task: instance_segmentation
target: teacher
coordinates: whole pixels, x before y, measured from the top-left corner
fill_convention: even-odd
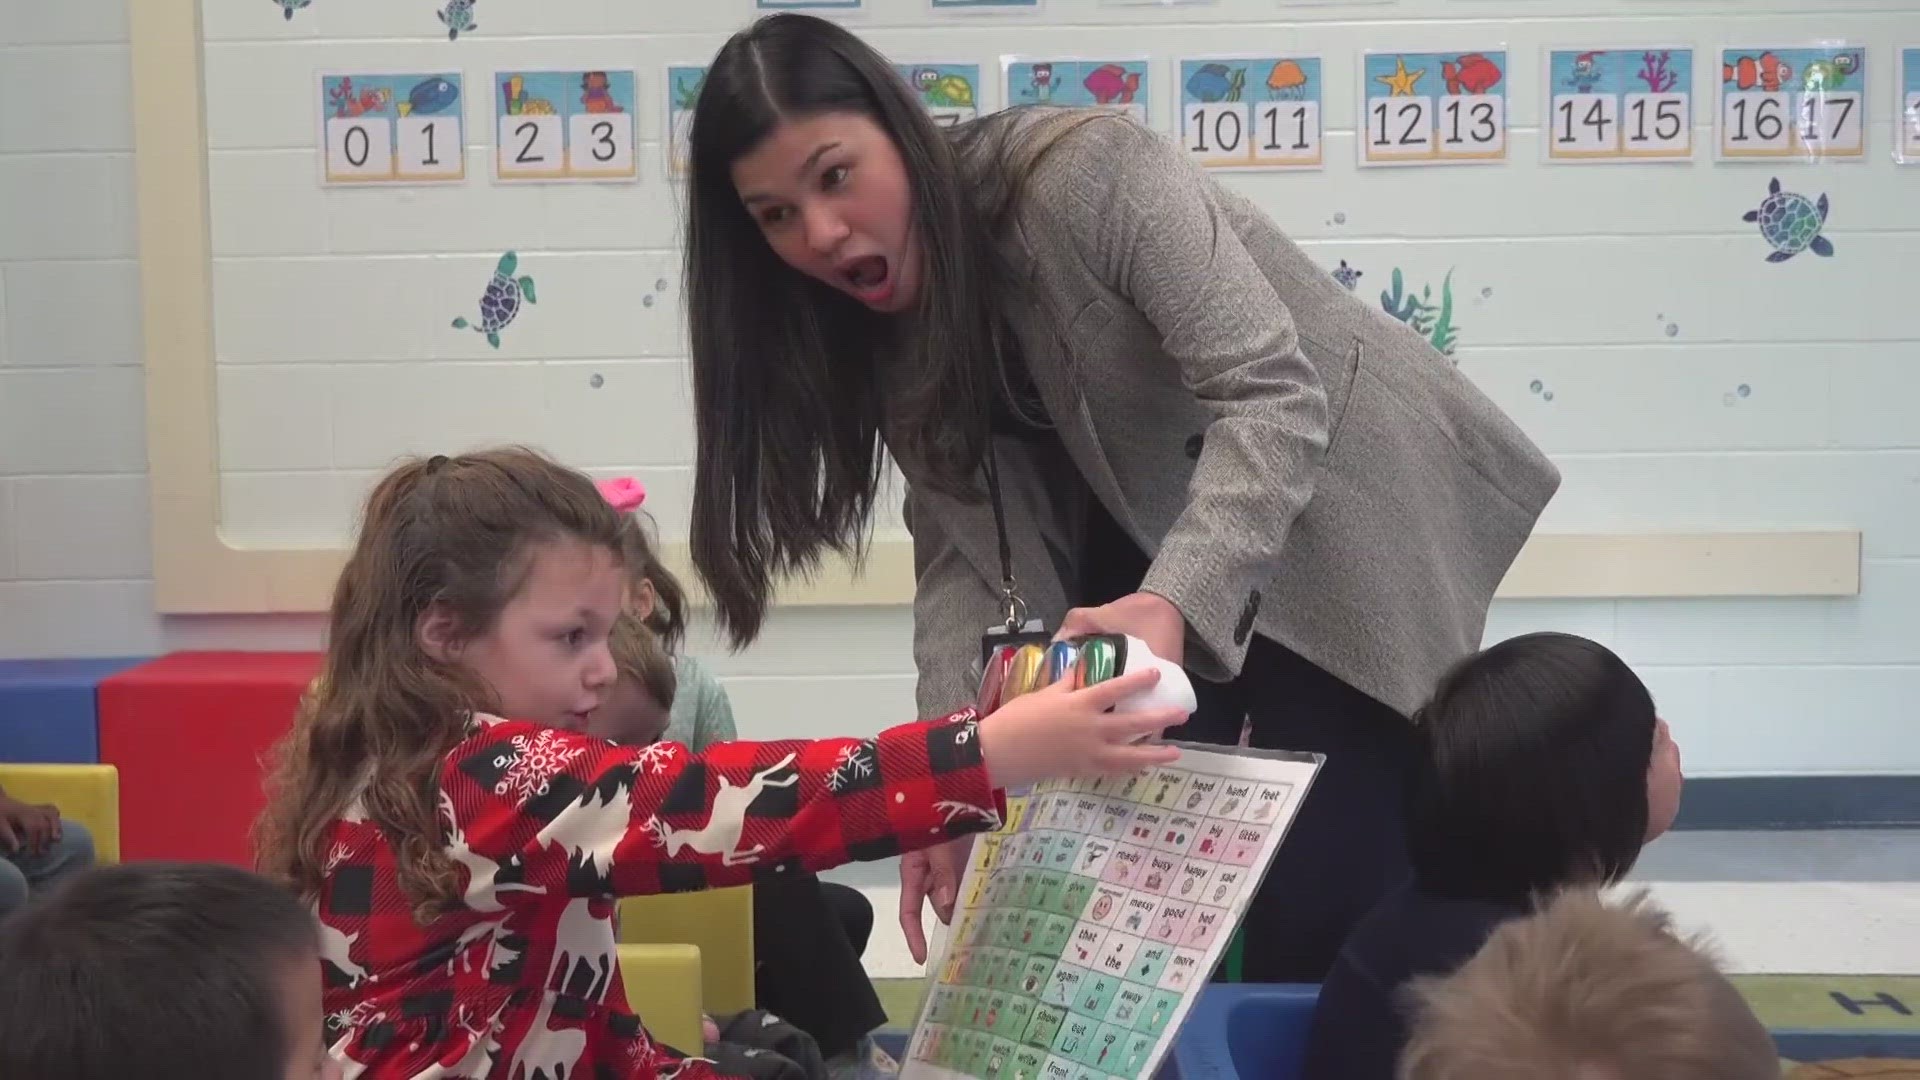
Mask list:
[[[1560,482],[1557,470],[1515,424],[1415,332],[1353,296],[1246,199],[1218,184],[1168,139],[1106,110],[1021,107],[942,129],[884,57],[833,21],[790,13],[765,17],[727,41],[709,68],[689,132],[686,276],[698,437],[691,537],[693,560],[736,647],[757,636],[777,577],[861,545],[889,455],[908,482],[905,511],[915,550],[914,647],[919,713],[935,716],[973,700],[984,632],[1024,612],[1055,632],[1129,632],[1194,675],[1201,707],[1175,737],[1233,744],[1249,719],[1253,746],[1320,752],[1327,758],[1247,916],[1244,976],[1253,981],[1319,981],[1352,924],[1407,873],[1400,809],[1412,714],[1444,669],[1479,646],[1490,599]],[[902,860],[902,926],[923,959],[922,899],[947,920],[966,848],[959,844]]]

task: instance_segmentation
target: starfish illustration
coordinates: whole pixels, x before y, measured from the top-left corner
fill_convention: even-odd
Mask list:
[[[1390,88],[1390,97],[1414,96],[1415,87],[1425,72],[1423,68],[1409,73],[1405,66],[1404,57],[1396,57],[1396,74],[1379,76],[1374,80],[1381,82]]]

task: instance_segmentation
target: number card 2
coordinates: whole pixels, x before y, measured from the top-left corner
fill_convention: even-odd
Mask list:
[[[631,70],[605,69],[559,71],[505,72],[494,76],[497,141],[495,159],[495,177],[502,181],[628,181],[639,177],[636,163],[635,80]]]
[[[706,66],[697,64],[672,64],[666,68],[666,137],[665,156],[669,175],[673,177],[684,176],[687,170],[688,134],[694,109],[706,77]]]
[[[1691,94],[1692,76],[1691,48],[1550,49],[1547,59],[1549,119],[1543,144],[1549,161],[1584,162],[1686,160],[1693,156]]]
[[[1188,58],[1179,62],[1181,135],[1188,152],[1200,164],[1217,169],[1280,169],[1319,168],[1322,164],[1322,77],[1319,57],[1267,57]]]
[[[1865,160],[1865,49],[1836,47],[1723,49],[1720,68],[1718,156],[1724,160],[1778,160],[1799,157],[1814,161]]]
[[[1363,133],[1359,141],[1361,166],[1504,161],[1507,156],[1507,56],[1503,50],[1458,53],[1368,52],[1362,66]]]
[[[1072,58],[1032,59],[1002,57],[1005,84],[1005,101],[1010,105],[1039,103],[1080,107],[1101,107],[1123,112],[1144,125],[1149,123],[1151,92],[1149,64],[1145,58],[1105,60]]]
[[[414,74],[322,74],[320,82],[323,184],[459,182],[465,178],[464,130],[460,73]]]
[[[1908,47],[1900,50],[1899,69],[1896,87],[1900,109],[1899,114],[1900,119],[1895,148],[1895,161],[1908,165],[1920,164],[1920,48]]]
[[[980,108],[981,66],[973,63],[898,63],[895,68],[936,121],[943,126],[951,126],[976,118]]]

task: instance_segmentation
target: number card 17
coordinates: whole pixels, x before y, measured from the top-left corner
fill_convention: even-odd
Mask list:
[[[1507,124],[1507,56],[1503,50],[1459,53],[1367,53],[1362,67],[1363,131],[1359,141],[1361,166],[1414,164],[1418,165],[1504,161],[1508,155]]]
[[[1822,47],[1723,49],[1720,68],[1720,125],[1716,148],[1722,160],[1865,160],[1866,54],[1863,48]]]
[[[571,71],[505,72],[493,78],[497,133],[496,178],[503,181],[625,181],[638,179],[636,159],[635,79],[632,70],[596,69]]]
[[[321,134],[323,141],[323,183],[330,185],[385,183],[457,182],[465,179],[461,76],[458,72],[417,74],[341,74],[320,76]]]
[[[1687,48],[1633,48],[1629,49],[1552,50],[1547,59],[1549,112],[1545,143],[1548,160],[1569,162],[1683,160],[1692,158],[1692,50]]]
[[[1317,168],[1322,165],[1322,77],[1319,57],[1267,57],[1190,58],[1180,61],[1181,131],[1188,153],[1203,166],[1222,169],[1284,169]]]

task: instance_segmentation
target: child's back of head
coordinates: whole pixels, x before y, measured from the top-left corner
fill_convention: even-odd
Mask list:
[[[1478,954],[1450,976],[1414,983],[1409,996],[1415,1011],[1413,1035],[1400,1061],[1400,1080],[1777,1080],[1781,1067],[1771,1037],[1701,944],[1681,940],[1641,893],[1619,906],[1608,906],[1596,890],[1581,887],[1558,895],[1537,914],[1508,922],[1496,931]]]
[[[259,876],[224,865],[143,862],[90,869],[74,876],[0,927],[0,1077],[40,1080],[174,1080],[280,1080],[323,1076],[321,990],[317,922],[292,894]]]
[[[1415,747],[1407,805],[1409,853],[1420,885],[1438,894],[1478,898],[1519,899],[1580,882],[1612,882],[1630,870],[1644,844],[1669,828],[1677,810],[1681,777],[1677,751],[1646,687],[1625,663],[1601,644],[1573,635],[1539,632],[1501,641],[1455,666],[1414,719]]]

